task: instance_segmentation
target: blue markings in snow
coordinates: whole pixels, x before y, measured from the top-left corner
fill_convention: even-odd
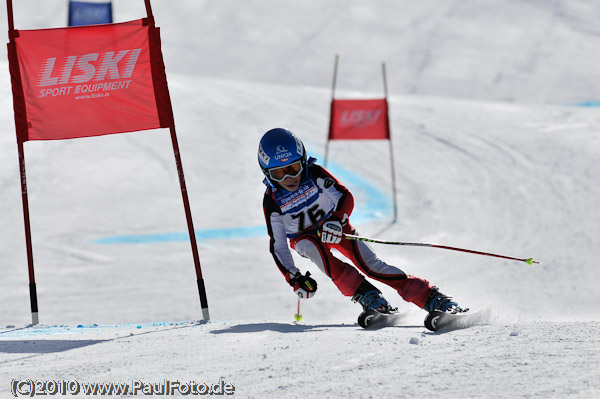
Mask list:
[[[600,107],[600,100],[593,100],[591,101],[587,101],[574,104],[575,106],[584,107]]]
[[[98,330],[115,329],[138,329],[158,327],[192,326],[206,323],[202,321],[181,321],[173,322],[165,321],[163,322],[137,323],[130,323],[107,325],[100,325],[96,324],[72,326],[60,325],[47,326],[41,325],[30,326],[23,328],[19,328],[0,330],[0,337],[5,338],[15,338],[24,337],[45,336],[69,333],[84,333],[90,331],[90,329]]]
[[[351,220],[353,224],[386,217],[392,215],[393,207],[391,196],[391,187],[386,194],[380,188],[373,185],[364,179],[334,163],[329,162],[327,169],[343,184],[352,192],[355,198],[355,209],[352,214]],[[147,244],[173,242],[189,242],[189,236],[187,232],[174,232],[172,233],[163,233],[120,235],[102,238],[94,241],[94,243],[106,245],[113,244]],[[265,224],[260,226],[238,227],[196,230],[195,234],[198,241],[216,239],[232,239],[265,236],[267,232]]]
[[[122,235],[103,238],[95,241],[96,244],[141,244],[154,243],[177,242],[185,242],[189,241],[189,236],[188,232],[177,232],[173,233],[161,233],[134,235]],[[266,226],[254,226],[250,227],[242,227],[196,230],[195,233],[197,240],[218,239],[243,238],[258,236],[267,234]]]

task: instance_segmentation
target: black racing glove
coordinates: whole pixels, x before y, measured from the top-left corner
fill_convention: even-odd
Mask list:
[[[314,279],[310,277],[310,272],[307,271],[305,275],[302,275],[301,272],[297,272],[295,275],[290,278],[289,283],[293,288],[295,293],[301,298],[311,298],[314,296],[317,289],[317,283]]]

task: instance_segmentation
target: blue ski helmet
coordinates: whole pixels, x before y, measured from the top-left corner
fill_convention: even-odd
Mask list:
[[[259,164],[262,170],[270,184],[274,185],[269,173],[269,169],[278,168],[301,161],[302,171],[306,171],[306,161],[307,157],[304,145],[301,140],[294,135],[291,131],[281,128],[276,128],[270,130],[264,134],[260,141],[258,152],[258,158]]]

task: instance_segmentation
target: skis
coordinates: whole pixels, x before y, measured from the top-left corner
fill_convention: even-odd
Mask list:
[[[377,329],[387,327],[400,325],[405,322],[411,312],[410,311],[402,312],[395,311],[388,313],[381,313],[374,309],[367,309],[360,314],[358,318],[358,323],[362,328],[369,329]]]
[[[489,308],[473,312],[454,313],[446,313],[438,311],[433,311],[428,314],[425,320],[425,327],[431,331],[450,330],[462,329],[472,327],[478,325],[484,325],[489,322],[490,314]]]
[[[484,309],[473,312],[456,313],[456,314],[434,311],[428,314],[425,320],[425,327],[431,331],[448,331],[467,328],[475,326],[488,324],[490,316],[490,309]],[[391,327],[405,324],[410,319],[409,315],[413,313],[409,311],[399,312],[382,313],[373,309],[369,309],[362,312],[358,318],[358,323],[362,328],[372,330],[388,327]]]

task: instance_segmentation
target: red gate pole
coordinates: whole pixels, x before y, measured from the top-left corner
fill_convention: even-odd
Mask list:
[[[210,320],[206,293],[204,281],[202,273],[194,227],[192,218],[191,211],[184,175],[178,142],[175,129],[174,124],[170,128],[170,132],[174,155],[176,163],[186,218],[197,278],[197,283],[202,311],[203,320]],[[148,18],[154,23],[153,15],[150,0],[144,0]]]
[[[20,168],[21,184],[22,200],[24,220],[26,244],[27,255],[29,276],[29,288],[31,309],[32,321],[33,325],[39,324],[37,294],[34,270],[34,265],[31,234],[30,223],[26,177],[25,159],[23,143],[19,139],[18,143],[19,163]]]
[[[151,7],[150,0],[144,0],[147,13],[148,18],[153,18],[152,8]]]
[[[203,319],[207,321],[210,320],[205,286],[202,274],[196,238],[194,229],[189,201],[183,170],[175,128],[171,127],[170,129],[172,144],[178,172],[179,179],[188,228],[197,278],[197,283],[201,304]]]
[[[337,53],[335,56],[334,71],[332,87],[331,101],[330,112],[330,117],[329,130],[327,138],[325,152],[324,166],[326,169],[327,165],[330,138],[333,122],[333,111],[336,83],[337,79],[337,75],[339,56]]]
[[[34,267],[30,221],[26,176],[25,159],[23,142],[23,138],[20,134],[21,124],[17,119],[17,114],[15,111],[15,125],[17,132],[18,157],[21,183],[21,190],[25,232],[27,258],[28,262],[29,288],[32,321],[32,325],[39,324],[38,306]],[[11,73],[11,77],[14,91],[23,91],[21,77],[17,58],[15,38],[17,34],[14,28],[14,24],[12,0],[7,0],[7,11],[9,30],[9,38],[8,49]]]
[[[394,215],[392,223],[396,223],[397,219],[397,202],[395,170],[395,167],[393,151],[392,138],[389,119],[389,110],[388,95],[387,78],[385,62],[382,65],[382,69],[384,89],[387,111],[387,121],[386,121],[389,137],[389,144],[390,158],[391,170],[392,188],[394,207]]]

